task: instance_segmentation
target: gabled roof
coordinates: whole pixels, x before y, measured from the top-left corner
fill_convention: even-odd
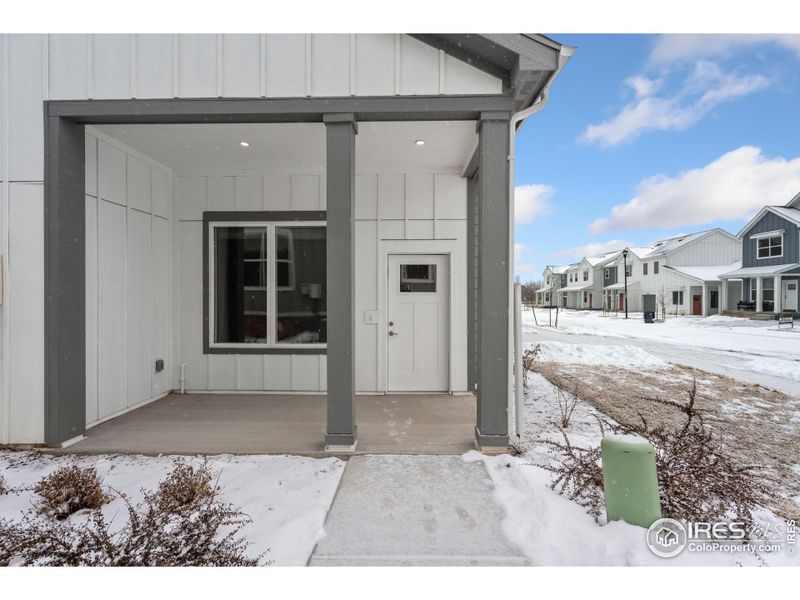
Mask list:
[[[736,236],[741,239],[767,212],[771,212],[793,223],[800,227],[800,209],[789,206],[794,202],[800,198],[800,193],[786,206],[765,206],[752,218],[748,222],[740,231]]]
[[[795,208],[800,209],[800,193],[799,193],[793,197],[786,205],[787,208]]]
[[[554,274],[562,274],[567,272],[571,265],[567,265],[565,266],[548,266],[545,268],[545,272],[549,271]]]
[[[612,261],[620,254],[621,250],[616,250],[596,257],[585,257],[584,259],[588,264],[594,268],[600,267]]]
[[[574,48],[562,45],[543,35],[515,33],[507,34],[461,34],[439,33],[437,34],[408,34],[417,39],[502,80],[504,91],[511,93],[514,99],[514,111],[520,111],[532,105],[549,84],[553,76],[571,56]]]
[[[640,258],[652,258],[664,256],[698,241],[715,232],[718,232],[734,240],[737,237],[720,228],[711,229],[689,234],[682,234],[663,239],[656,242],[650,247],[649,251],[640,253],[641,249],[630,249]]]

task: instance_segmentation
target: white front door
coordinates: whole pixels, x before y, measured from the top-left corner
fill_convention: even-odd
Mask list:
[[[782,288],[783,286],[783,297],[782,308],[785,310],[791,310],[798,311],[798,281],[794,280],[783,281]]]
[[[388,391],[449,391],[449,255],[388,255],[388,292],[387,331]]]

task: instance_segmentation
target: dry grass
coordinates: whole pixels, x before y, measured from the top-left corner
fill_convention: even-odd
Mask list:
[[[581,398],[624,427],[641,424],[641,415],[645,415],[650,427],[668,430],[680,427],[685,416],[678,407],[661,399],[683,399],[695,380],[697,384],[696,407],[718,444],[720,455],[741,466],[756,465],[764,467],[764,483],[769,486],[768,507],[785,518],[800,519],[800,512],[790,497],[800,494],[800,479],[792,469],[800,456],[800,438],[797,434],[800,401],[781,392],[756,385],[740,382],[728,377],[677,365],[662,369],[628,369],[594,364],[590,370],[584,365],[541,363],[537,361],[532,368],[554,384],[564,378],[580,378],[584,384],[579,391]]]
[[[74,465],[66,467],[62,467],[42,479],[34,486],[33,490],[38,496],[37,509],[39,513],[58,519],[64,519],[81,510],[88,509],[98,509],[110,499],[103,489],[102,482],[94,467],[82,467]]]

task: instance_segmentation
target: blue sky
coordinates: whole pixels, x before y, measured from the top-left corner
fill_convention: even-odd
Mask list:
[[[660,36],[552,34],[555,40],[578,48],[554,84],[548,106],[528,120],[518,136],[516,174],[517,196],[516,271],[523,280],[538,278],[546,264],[564,264],[618,245],[645,245],[663,237],[720,226],[734,233],[764,204],[784,204],[800,190],[800,36]]]

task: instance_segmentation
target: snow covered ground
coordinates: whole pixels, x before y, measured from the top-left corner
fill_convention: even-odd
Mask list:
[[[343,472],[344,463],[336,458],[316,459],[293,456],[240,456],[222,455],[208,458],[211,470],[219,476],[219,484],[222,488],[222,500],[233,504],[251,517],[252,521],[241,531],[250,543],[247,554],[253,557],[263,555],[263,561],[278,565],[305,565],[317,541],[324,536],[323,524]],[[123,455],[80,457],[53,456],[24,452],[1,452],[0,457],[0,471],[9,486],[15,488],[30,487],[41,478],[58,468],[76,462],[84,466],[95,466],[105,485],[115,491],[117,497],[102,508],[105,518],[121,527],[127,517],[125,506],[118,493],[125,493],[134,504],[142,500],[142,489],[154,490],[173,468],[175,457],[165,456],[156,457]],[[33,493],[28,490],[17,494],[0,494],[0,518],[17,518],[33,506]],[[199,464],[203,458],[185,458],[191,464]],[[85,519],[84,515],[77,513],[71,519]]]
[[[598,311],[559,310],[558,328],[549,326],[551,316],[547,309],[536,309],[537,326],[532,310],[523,310],[523,330],[526,343],[542,343],[545,353],[552,342],[578,343],[584,347],[582,364],[591,364],[589,356],[611,365],[612,356],[617,357],[643,351],[664,361],[698,368],[773,388],[800,397],[800,326],[794,328],[778,327],[776,323],[721,316],[699,317],[684,316],[670,317],[663,323],[645,324],[639,313],[632,313],[627,321],[623,316],[604,316]]]
[[[652,555],[645,542],[645,530],[622,522],[599,524],[580,506],[550,489],[552,475],[539,466],[553,461],[549,448],[536,441],[543,439],[560,439],[560,433],[556,421],[560,419],[556,390],[541,374],[530,374],[526,399],[524,452],[522,457],[497,456],[492,458],[472,451],[464,456],[464,460],[483,462],[495,487],[495,499],[504,508],[506,515],[503,528],[508,538],[520,547],[533,565],[649,565],[672,566],[707,565],[759,565],[763,563],[753,554],[742,551],[734,554],[722,552],[701,553],[685,550],[676,558],[664,559]],[[571,442],[581,446],[598,446],[601,439],[595,418],[597,411],[586,403],[580,401],[567,428]],[[800,566],[800,557],[781,552],[763,555],[764,562],[771,566],[787,565]],[[785,526],[784,522],[767,510],[760,510],[757,516],[758,522]]]

